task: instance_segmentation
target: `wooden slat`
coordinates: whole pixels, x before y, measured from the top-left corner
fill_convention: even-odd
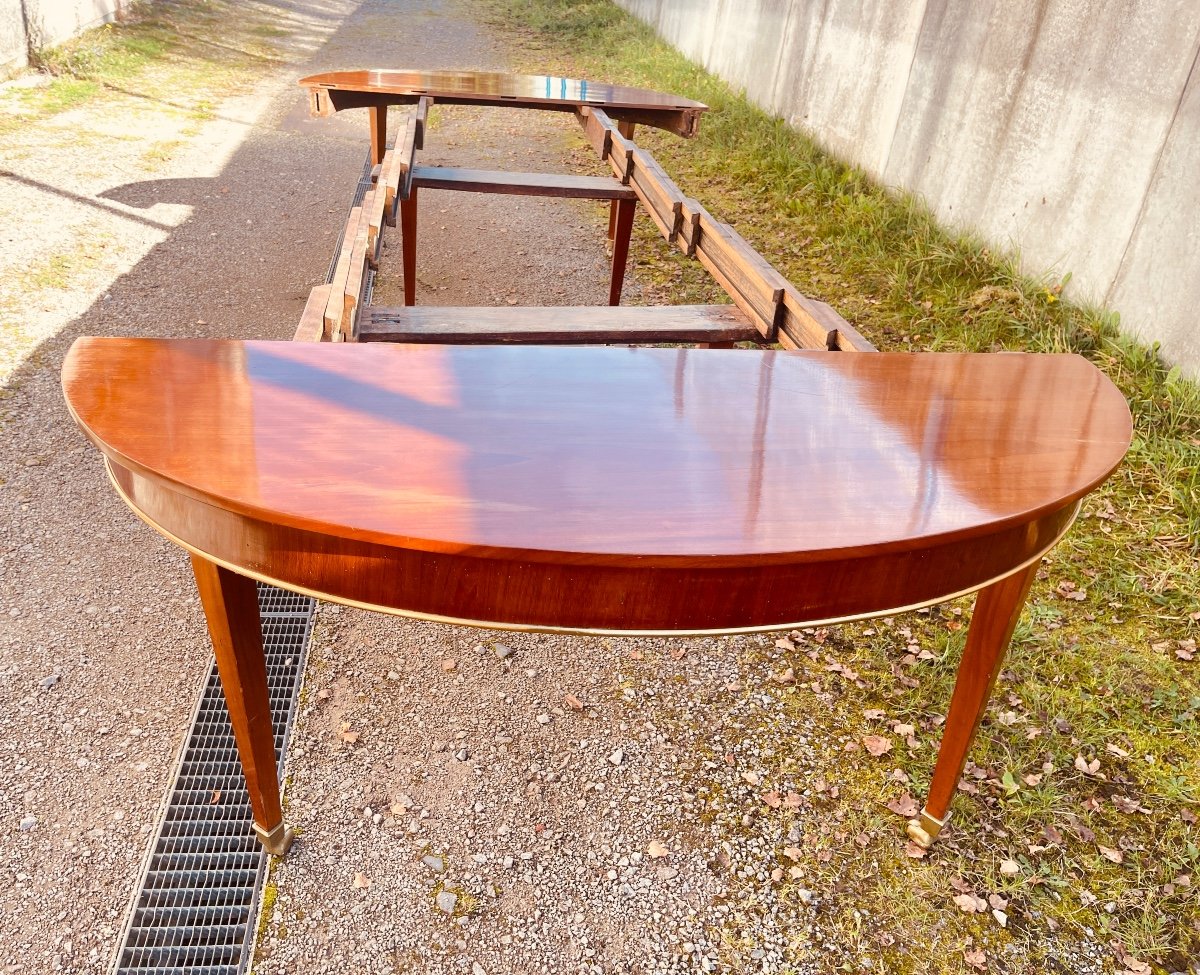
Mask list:
[[[758,341],[761,337],[756,327],[735,306],[728,305],[640,306],[500,307],[367,307],[359,321],[358,341],[459,344],[587,344],[692,343]]]
[[[639,199],[665,239],[673,243],[677,237],[682,221],[683,194],[652,156],[644,150],[635,147],[632,184]]]
[[[411,115],[405,119],[402,128],[398,131],[396,144],[393,148],[395,159],[387,180],[387,194],[385,206],[385,221],[388,226],[395,226],[397,206],[400,200],[408,198],[414,157],[416,150],[416,125]]]
[[[614,125],[603,110],[592,107],[582,107],[576,111],[577,119],[584,130],[585,137],[595,149],[601,160],[607,159],[611,151],[613,134],[616,130]]]
[[[333,341],[338,341],[342,335],[343,324],[346,320],[346,292],[351,273],[351,264],[355,244],[359,237],[359,227],[363,220],[363,208],[359,206],[352,209],[348,218],[335,268],[334,275],[330,283],[331,289],[324,316],[324,335]]]
[[[369,243],[369,226],[365,213],[360,218],[352,247],[348,273],[345,285],[345,297],[341,327],[342,334],[348,340],[356,339],[358,318],[364,300],[369,269],[368,253]]]
[[[412,172],[413,186],[422,189],[462,190],[471,192],[593,199],[636,199],[636,192],[610,178],[561,174],[530,173],[429,166],[416,166]]]
[[[783,312],[779,324],[778,340],[787,348],[873,351],[873,347],[864,339],[828,304],[805,296],[789,284],[783,300]]]
[[[696,256],[740,307],[755,318],[764,336],[769,340],[774,341],[782,303],[788,284],[737,232],[702,210]]]
[[[318,342],[324,340],[324,313],[328,303],[330,285],[321,285],[312,289],[293,337],[293,341]]]
[[[377,182],[375,187],[364,196],[363,205],[368,227],[368,246],[367,257],[372,267],[377,269],[386,206],[387,188]],[[389,150],[384,160],[384,167],[388,165],[394,151]]]

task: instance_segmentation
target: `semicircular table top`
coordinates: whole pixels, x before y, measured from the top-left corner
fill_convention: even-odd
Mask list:
[[[312,92],[321,92],[329,97],[332,111],[372,104],[414,103],[423,96],[443,104],[488,105],[563,110],[592,106],[622,117],[638,112],[637,120],[667,128],[687,137],[694,134],[699,115],[709,109],[704,103],[673,94],[638,88],[557,76],[509,74],[500,72],[447,70],[369,69],[325,72],[303,78],[298,83]],[[327,114],[322,105],[318,105],[318,114]]]
[[[105,455],[120,493],[143,518],[193,551],[247,574],[327,597],[416,615],[501,625],[625,632],[733,631],[857,616],[917,605],[981,587],[1040,556],[1066,531],[1081,498],[1113,472],[1131,441],[1130,413],[1118,390],[1088,361],[1072,355],[789,352],[690,349],[446,346],[82,338],[71,348],[63,373],[65,397],[80,426]]]

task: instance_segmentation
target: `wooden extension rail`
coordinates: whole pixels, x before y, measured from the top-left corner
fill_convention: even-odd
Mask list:
[[[765,341],[778,342],[788,348],[824,348],[838,350],[874,351],[874,347],[827,304],[804,296],[788,282],[730,226],[718,220],[694,199],[686,198],[651,155],[624,136],[601,109],[585,106],[575,112],[589,141],[622,182],[631,186],[665,239],[689,256],[696,257],[744,312],[755,322]]]
[[[430,99],[422,97],[415,110],[403,117],[392,148],[384,149],[373,170],[374,185],[350,212],[330,283],[313,289],[296,333],[297,340],[438,342],[450,344],[533,342],[564,344],[680,342],[710,344],[750,341],[793,348],[872,352],[875,348],[828,304],[801,294],[729,225],[715,218],[699,202],[684,195],[654,158],[632,142],[633,124],[615,125],[602,109],[583,105],[575,111],[587,139],[612,169],[612,177],[509,172],[414,165],[415,154],[422,144]],[[619,303],[635,205],[640,202],[664,238],[703,265],[729,295],[740,315],[735,321],[730,306],[690,306],[674,309],[560,308],[464,309],[430,308],[427,313],[415,309],[417,192],[420,188],[610,200],[615,208],[608,233],[614,247],[609,306]],[[378,267],[384,225],[394,226],[400,213],[405,308],[364,309],[369,272]],[[382,109],[372,107],[373,161],[387,128]]]

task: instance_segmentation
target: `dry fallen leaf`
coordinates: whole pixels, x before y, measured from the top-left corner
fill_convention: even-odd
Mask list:
[[[803,858],[803,851],[798,847],[794,846],[784,847],[783,855],[790,859],[790,860],[798,862]]]
[[[1004,876],[1014,876],[1020,873],[1021,869],[1020,864],[1013,860],[1006,859],[1002,861],[999,868],[999,872]]]
[[[1099,851],[1104,858],[1116,864],[1122,864],[1124,859],[1123,853],[1119,849],[1109,848],[1098,844]]]
[[[747,783],[755,786],[760,784],[760,778],[756,773],[747,771],[741,773],[741,778]]]
[[[352,887],[362,889],[368,888],[371,886],[371,882],[363,872],[355,872],[352,883]]]
[[[659,841],[655,840],[650,842],[647,847],[647,855],[652,858],[657,859],[665,857],[669,855],[669,851],[667,847]]]
[[[972,893],[963,893],[953,897],[953,901],[956,906],[965,913],[971,914],[976,913],[981,913],[987,910],[987,903],[984,899],[977,896]]]
[[[986,955],[982,948],[972,948],[964,950],[963,955],[964,961],[969,965],[979,970],[986,970]]]
[[[215,805],[220,803],[222,798],[222,791],[214,789],[210,801],[210,805]]]
[[[771,680],[783,686],[790,686],[796,684],[794,669],[789,667],[780,672],[772,674]]]
[[[573,710],[578,711],[582,711],[585,707],[578,697],[571,693],[564,694],[563,700],[566,705]]]
[[[922,859],[927,855],[928,851],[923,848],[915,842],[910,840],[905,845],[904,852],[907,857],[915,859]]]
[[[792,790],[789,790],[784,797],[783,804],[785,808],[793,809],[800,808],[803,804],[803,795]]]
[[[1074,763],[1074,767],[1078,770],[1086,774],[1095,775],[1098,771],[1100,767],[1100,763],[1099,759],[1095,759],[1089,762],[1081,753],[1075,757]]]
[[[762,796],[763,801],[769,808],[779,808],[783,803],[782,797],[778,791],[772,790]]]
[[[360,737],[360,733],[356,731],[352,731],[349,722],[343,722],[340,727],[339,732],[339,736],[342,741],[352,744],[356,743]]]
[[[879,757],[889,752],[893,747],[892,743],[888,738],[877,735],[868,735],[861,740],[868,753],[875,757]]]
[[[917,815],[919,808],[917,801],[906,791],[900,796],[885,804],[886,808],[894,813],[907,819],[911,818]]]
[[[1196,648],[1195,640],[1187,640],[1185,641],[1179,641],[1179,645],[1175,650],[1176,657],[1185,661],[1193,661]]]

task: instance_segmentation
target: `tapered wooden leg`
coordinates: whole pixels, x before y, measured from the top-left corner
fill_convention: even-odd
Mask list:
[[[948,819],[950,804],[955,793],[971,746],[1037,569],[1036,560],[1033,565],[983,589],[978,595],[957,677],[927,800],[919,818],[910,821],[907,834],[919,845],[928,849]]]
[[[606,248],[607,254],[611,257],[613,253],[617,234],[618,216],[620,209],[620,201],[614,200],[610,204],[610,216],[607,237]],[[626,138],[632,139],[636,128],[636,123],[622,121],[617,123],[618,132]]]
[[[616,200],[618,208],[613,247],[609,299],[609,306],[619,305],[625,272],[636,202],[635,200]]]
[[[400,202],[404,296],[405,306],[415,306],[417,235],[417,203],[418,191],[415,186],[410,189],[409,197]]]
[[[386,149],[387,127],[387,105],[369,107],[371,148],[371,161],[373,166],[382,163]]]
[[[257,834],[268,853],[282,856],[291,844],[293,835],[283,824],[280,794],[256,584],[253,580],[220,567],[201,557],[192,555],[192,565],[213,645],[226,703],[247,785]]]

